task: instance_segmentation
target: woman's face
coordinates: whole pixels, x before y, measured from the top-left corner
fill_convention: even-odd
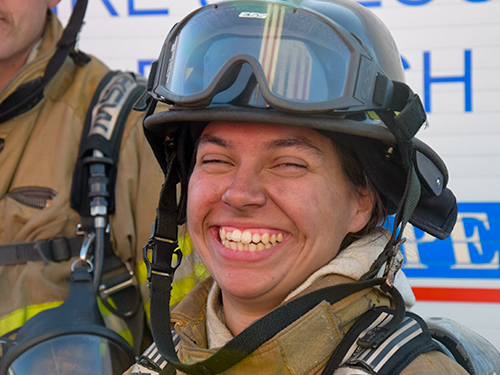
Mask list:
[[[222,290],[224,300],[232,298],[249,303],[263,302],[277,305],[310,275],[335,257],[346,234],[362,229],[370,216],[372,204],[368,194],[359,195],[348,183],[340,166],[339,158],[331,140],[311,129],[270,124],[211,122],[204,130],[199,141],[194,169],[189,182],[187,209],[188,231],[203,262]]]

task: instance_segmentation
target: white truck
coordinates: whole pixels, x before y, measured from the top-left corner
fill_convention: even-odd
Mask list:
[[[445,316],[456,320],[479,332],[500,350],[500,38],[500,0],[365,0],[358,2],[374,11],[391,30],[399,47],[409,85],[421,96],[429,116],[429,127],[419,133],[418,137],[433,147],[443,158],[447,164],[450,175],[449,187],[453,190],[458,200],[459,214],[456,226],[449,239],[441,241],[411,227],[406,230],[407,243],[403,246],[406,259],[404,270],[412,284],[417,300],[414,310],[423,316]],[[82,50],[96,55],[113,68],[133,71],[148,75],[150,65],[157,57],[165,37],[172,26],[193,9],[214,1],[204,0],[99,0],[90,2],[79,46]],[[55,9],[63,21],[68,19],[73,1],[64,0]]]

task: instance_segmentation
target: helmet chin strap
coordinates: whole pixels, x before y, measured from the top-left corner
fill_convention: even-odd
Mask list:
[[[43,91],[45,87],[56,74],[64,62],[66,58],[74,48],[76,44],[77,37],[82,25],[87,6],[88,0],[78,0],[75,5],[67,26],[57,44],[57,50],[47,64],[43,77],[40,77],[21,86],[0,104],[0,124],[30,109],[40,101],[43,97]],[[88,56],[81,54],[84,56],[78,56],[80,64],[88,62]]]
[[[421,184],[415,167],[413,138],[422,125],[426,123],[426,114],[420,99],[406,84],[398,82],[394,82],[393,110],[386,112],[377,112],[378,116],[385,124],[395,137],[399,147],[403,166],[405,167],[407,175],[405,188],[395,215],[393,228],[391,237],[386,247],[367,273],[361,277],[362,280],[374,277],[379,271],[383,265],[388,263],[383,276],[393,278],[390,274],[395,274],[396,269],[391,271],[390,267],[394,268],[397,262],[392,261],[399,251],[400,247],[404,241],[403,236],[404,228],[409,221],[419,201],[421,194]],[[388,279],[388,287],[392,286],[392,280]],[[393,111],[399,111],[398,115]]]

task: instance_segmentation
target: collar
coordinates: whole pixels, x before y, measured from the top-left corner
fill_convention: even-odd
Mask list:
[[[380,230],[365,238],[358,240],[339,253],[332,261],[315,272],[301,285],[296,289],[290,293],[284,301],[285,302],[290,300],[312,287],[314,283],[325,276],[334,274],[344,276],[352,279],[357,280],[370,269],[371,265],[382,251],[390,237],[390,233],[386,229],[380,228]],[[206,325],[207,339],[209,349],[221,347],[234,337],[226,326],[224,322],[223,306],[221,302],[221,291],[214,280],[208,295],[206,309],[207,316]],[[415,304],[415,298],[408,281],[403,272],[399,270],[395,280],[395,285],[404,298],[407,309],[409,309]]]

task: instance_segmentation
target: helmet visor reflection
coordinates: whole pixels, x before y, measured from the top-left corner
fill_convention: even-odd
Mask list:
[[[229,88],[243,70],[242,65],[249,65],[255,82],[268,105],[281,109],[298,110],[340,110],[354,107],[358,110],[380,108],[388,103],[373,103],[373,96],[377,78],[383,71],[356,39],[340,26],[327,21],[306,10],[265,2],[234,2],[207,6],[194,13],[174,28],[167,38],[160,58],[154,93],[160,98],[181,105],[208,105],[216,94]]]

